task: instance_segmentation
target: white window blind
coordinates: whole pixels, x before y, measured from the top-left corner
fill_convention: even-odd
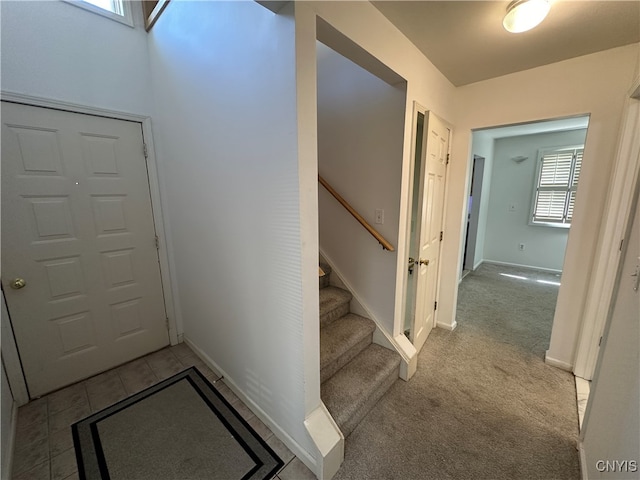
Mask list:
[[[539,166],[532,219],[532,223],[538,223],[564,225],[570,225],[573,215],[576,192],[578,184],[583,154],[583,147],[576,148],[564,148],[548,151],[543,151],[539,156],[540,165]]]

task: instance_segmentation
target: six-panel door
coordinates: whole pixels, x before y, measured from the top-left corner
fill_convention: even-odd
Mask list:
[[[2,102],[2,282],[30,394],[32,398],[103,371],[165,346],[169,343],[166,320],[141,127],[138,123]],[[11,283],[22,278],[26,286],[17,289],[21,282]]]

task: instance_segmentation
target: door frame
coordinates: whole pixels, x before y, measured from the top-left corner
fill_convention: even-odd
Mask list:
[[[422,113],[425,118],[425,128],[427,127],[429,113],[437,115],[433,110],[429,110],[418,102],[413,100],[411,144],[411,160],[409,168],[409,187],[407,191],[407,206],[405,218],[405,236],[404,249],[405,259],[398,255],[398,268],[402,276],[402,299],[399,324],[403,326],[400,331],[403,336],[407,304],[408,284],[406,277],[407,261],[406,256],[410,253],[411,235],[411,220],[413,205],[413,191],[415,171],[416,139],[418,114]],[[442,232],[446,229],[446,213],[448,201],[450,171],[447,163],[444,183],[445,185],[443,208]],[[441,283],[443,249],[441,244],[438,256],[438,270],[436,274],[436,301],[438,301]],[[450,155],[452,146],[453,126],[447,121],[442,118],[438,117],[449,130],[448,149],[447,155]],[[437,309],[434,315],[433,328],[442,327],[448,330],[453,330],[456,326],[454,321],[453,327],[437,322],[438,314]],[[422,149],[426,156],[426,142],[423,141]],[[425,171],[423,168],[420,172],[424,175]]]
[[[409,171],[409,179],[407,193],[407,201],[405,231],[405,243],[403,251],[405,255],[402,260],[398,254],[398,263],[402,267],[398,267],[402,272],[402,299],[400,317],[402,326],[400,333],[404,336],[404,324],[406,315],[408,290],[408,282],[406,278],[407,268],[407,255],[410,255],[411,237],[411,219],[413,207],[413,189],[415,182],[414,178],[415,174],[415,163],[418,114],[421,113],[425,116],[426,123],[426,114],[428,110],[416,101],[413,101],[412,122],[411,143]]]
[[[477,267],[475,263],[479,217],[480,213],[480,207],[483,190],[485,157],[479,155],[473,154],[473,162],[471,180],[467,199],[473,195],[471,209],[467,211],[468,225],[465,234],[465,246],[462,263],[463,269],[473,271]],[[470,263],[468,257],[469,253],[473,253],[472,254]],[[474,245],[470,252],[470,245]],[[472,187],[475,192],[472,192]]]
[[[598,250],[591,276],[581,329],[578,335],[573,370],[575,375],[589,380],[593,378],[600,348],[600,342],[614,297],[618,268],[621,258],[622,242],[626,234],[632,210],[635,188],[640,179],[640,136],[637,132],[640,127],[640,77],[636,78],[625,105],[614,169],[609,187],[609,195],[603,216],[604,222]]]
[[[179,316],[179,312],[175,307],[176,300],[174,294],[177,290],[174,276],[173,259],[169,251],[170,238],[167,234],[166,220],[162,212],[167,208],[163,200],[154,146],[151,120],[150,116],[141,115],[89,106],[22,94],[2,90],[0,94],[0,100],[29,106],[40,107],[133,122],[140,124],[144,143],[147,147],[146,158],[147,175],[151,200],[153,220],[158,241],[158,255],[165,311],[167,316],[169,340],[172,346],[180,342],[182,335],[182,320]],[[7,342],[8,348],[2,350],[2,355],[5,360],[5,367],[12,391],[19,392],[15,399],[19,406],[27,402],[26,391],[26,382],[21,367],[18,350],[15,341],[11,325],[5,325],[5,315],[2,315],[2,331],[11,332],[11,336],[3,334],[3,343]],[[11,313],[7,307],[7,313]]]

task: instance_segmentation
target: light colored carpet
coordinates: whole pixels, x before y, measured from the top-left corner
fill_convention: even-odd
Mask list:
[[[486,265],[466,277],[460,288],[457,322],[459,327],[452,332],[434,329],[419,356],[418,371],[410,382],[398,381],[352,432],[346,443],[345,460],[335,479],[578,479],[580,474],[577,449],[578,426],[573,375],[544,364],[543,357],[548,344],[558,287],[539,283],[534,280],[558,281],[557,277],[539,272]],[[526,276],[529,281],[504,277],[500,273]]]

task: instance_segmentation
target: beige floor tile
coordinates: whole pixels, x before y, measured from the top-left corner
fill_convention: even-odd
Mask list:
[[[82,382],[65,388],[47,396],[49,416],[55,414],[74,406],[87,405],[88,401],[84,383]]]
[[[30,402],[23,406],[19,407],[18,412],[17,428],[23,428],[23,427],[33,423],[46,422],[48,414],[47,405],[47,398],[45,397]]]
[[[117,369],[113,369],[108,371],[107,371],[85,380],[85,384],[87,387],[113,380],[113,378],[118,376]]]
[[[248,420],[255,416],[254,415],[252,411],[244,404],[242,402],[238,402],[235,404],[233,404],[233,408],[246,420]]]
[[[217,373],[205,365],[203,364],[204,365],[199,365],[196,367],[205,377],[212,384],[217,381],[220,377]]]
[[[74,448],[72,448],[56,456],[51,459],[51,476],[52,480],[62,480],[77,472],[77,466]]]
[[[56,456],[73,447],[73,440],[71,428],[65,428],[51,434],[50,433],[49,440],[50,456],[52,457]]]
[[[262,439],[266,440],[272,436],[273,434],[269,428],[269,427],[264,424],[258,417],[254,416],[247,421],[251,426]]]
[[[64,428],[69,428],[72,424],[81,419],[88,416],[91,412],[88,405],[80,405],[71,407],[56,414],[49,416],[49,435]]]
[[[180,358],[179,359],[180,363],[186,368],[194,366],[196,367],[199,366],[204,365],[204,363],[201,358],[196,355],[192,353],[193,354],[186,355]]]
[[[217,381],[214,385],[215,387],[230,404],[234,405],[240,401],[239,397],[237,397],[233,391],[222,381]]]
[[[273,434],[266,442],[283,461],[286,466],[295,456],[282,441],[281,441]]]
[[[158,382],[157,378],[144,358],[135,361],[118,368],[117,370],[125,389],[130,396]]]
[[[185,342],[169,347],[169,349],[168,350],[176,356],[176,358],[180,359],[185,356],[194,355],[194,353]]]
[[[115,403],[127,397],[127,393],[119,376],[114,370],[112,375],[105,377],[102,382],[89,384],[87,386],[87,391],[92,412],[96,412],[114,404]]]
[[[20,474],[15,475],[15,467],[14,470],[14,474],[12,478],[14,480],[50,480],[50,462],[47,460],[27,470]]]
[[[28,447],[32,444],[42,440],[48,436],[48,425],[45,418],[45,420],[27,425],[17,429],[15,439],[15,450],[17,451]]]
[[[159,380],[163,380],[185,369],[184,368],[177,358],[167,349],[165,349],[144,357],[154,373]]]
[[[307,466],[302,463],[298,458],[295,458],[278,473],[278,477],[282,480],[316,480],[316,476],[309,470]]]
[[[48,462],[49,458],[49,453],[48,438],[45,437],[44,439],[32,444],[27,448],[20,450],[15,453],[12,469],[12,474],[17,475],[21,474],[33,468],[33,466]]]

